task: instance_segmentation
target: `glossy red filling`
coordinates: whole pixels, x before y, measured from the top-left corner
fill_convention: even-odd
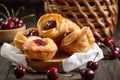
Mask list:
[[[47,44],[40,39],[36,39],[32,41],[38,46],[45,46]]]
[[[38,34],[39,36],[38,31],[32,30],[28,30],[27,33],[26,31],[24,35],[27,37],[30,36],[38,36]]]
[[[54,20],[49,20],[46,24],[44,30],[48,30],[52,28],[55,28],[56,26],[56,21]]]

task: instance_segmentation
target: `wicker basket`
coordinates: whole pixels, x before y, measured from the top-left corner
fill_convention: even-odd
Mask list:
[[[48,13],[58,13],[63,15],[63,16],[68,18],[77,23],[80,27],[89,26],[92,30],[96,39],[101,40],[101,41],[105,39],[104,38],[112,37],[114,34],[116,28],[118,13],[118,5],[116,1],[114,0],[44,0],[44,4],[45,12]]]

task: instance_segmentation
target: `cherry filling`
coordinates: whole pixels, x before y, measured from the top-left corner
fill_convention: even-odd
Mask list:
[[[71,33],[72,32],[67,32],[69,33],[65,33],[63,37],[65,37]]]
[[[33,40],[33,42],[38,46],[45,46],[47,44],[40,39]]]
[[[100,2],[101,5],[106,5],[106,2],[102,1],[104,2]]]
[[[24,35],[27,37],[30,36],[38,36],[38,34],[39,36],[38,31],[32,30],[28,30],[27,33],[26,31]]]
[[[56,26],[56,21],[55,20],[51,20],[47,22],[45,26],[44,30],[48,30],[49,29],[57,27]]]

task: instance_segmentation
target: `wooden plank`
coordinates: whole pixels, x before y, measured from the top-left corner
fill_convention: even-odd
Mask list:
[[[119,67],[120,69],[120,63],[118,59],[114,59],[116,60],[103,60],[99,62],[99,67],[95,72],[95,76],[94,80],[120,80],[120,72],[119,74],[120,70]],[[28,71],[27,74],[21,79],[29,79],[27,80],[32,79],[30,80],[36,79],[43,80],[47,80],[47,78],[46,73],[32,73]],[[74,75],[70,77],[66,77],[64,73],[64,76],[63,74],[59,74],[59,79],[57,80],[81,80],[81,77],[78,71],[73,71],[68,74],[72,75]],[[13,73],[13,68],[11,68],[8,78],[8,80],[14,79],[15,80],[16,79]],[[67,73],[66,75],[68,75]]]
[[[27,70],[27,73],[24,77],[23,76],[21,80],[48,80],[46,73],[36,73],[28,72]],[[81,78],[80,74],[78,73],[80,72],[73,72],[66,74],[61,74],[60,72],[58,79],[59,80],[80,80]],[[13,68],[11,68],[10,73],[7,80],[17,80],[13,73]]]
[[[93,80],[120,80],[120,61],[118,59],[112,60],[107,59],[109,60],[103,60],[99,62],[99,68],[96,70],[95,75],[95,79]]]
[[[54,67],[56,67],[58,70],[58,72],[64,72],[63,69],[62,64],[62,60],[68,58],[69,57],[66,53],[62,51],[58,51],[54,57],[53,59],[45,61],[35,60],[27,60],[28,66],[32,67],[34,69],[39,72],[46,72],[49,68]]]
[[[0,80],[6,80],[9,74],[9,65],[10,65],[9,61],[5,59],[0,56]]]

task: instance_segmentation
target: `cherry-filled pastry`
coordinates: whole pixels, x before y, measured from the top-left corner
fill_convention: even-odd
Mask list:
[[[48,60],[52,59],[55,55],[58,49],[57,46],[52,39],[48,38],[43,38],[35,36],[31,36],[31,38],[30,36],[26,42],[25,40],[25,43],[23,45],[23,50],[28,60],[29,59],[44,60]]]
[[[39,31],[39,35],[41,35],[43,37],[47,37],[52,38],[55,42],[59,43],[61,40],[63,35],[71,30],[76,29],[80,29],[78,25],[68,19],[65,18],[58,14],[52,13],[48,13],[50,14],[46,14],[42,16],[41,16],[37,23],[38,31]]]
[[[36,27],[32,27],[27,29],[26,28],[25,32],[17,32],[17,33],[15,37],[13,43],[14,41],[14,45],[22,51],[23,51],[23,47],[22,47],[24,43],[27,39],[29,36],[38,36],[38,34],[39,36],[38,31]]]
[[[37,27],[28,28],[24,33],[18,32],[15,37],[14,40],[14,45],[22,51],[25,55],[27,59],[44,60],[49,60],[53,58],[57,53],[58,55],[58,50],[63,52],[63,49],[67,54],[71,55],[77,52],[79,53],[82,52],[86,53],[88,50],[94,46],[95,40],[94,36],[91,29],[89,27],[85,27],[81,28],[75,23],[68,19],[64,17],[59,14],[53,13],[48,13],[50,14],[46,14],[42,16],[41,16],[37,22]]]
[[[65,52],[71,55],[72,54],[76,52],[84,52],[88,51],[89,48],[93,47],[95,40],[92,32],[89,27],[84,27],[80,30],[75,30],[71,32],[67,33],[66,33],[62,41],[61,40],[61,45],[59,46],[61,46],[64,51],[65,49]]]

